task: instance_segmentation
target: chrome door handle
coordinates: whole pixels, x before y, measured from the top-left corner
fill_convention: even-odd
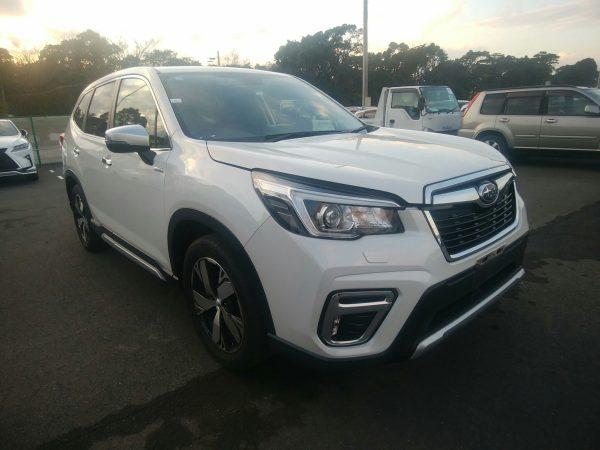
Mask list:
[[[102,162],[107,166],[111,166],[112,164],[112,159],[111,161],[110,157],[102,157]]]
[[[509,122],[510,119],[505,117],[503,117],[499,119],[499,123],[500,122],[506,123]]]
[[[76,145],[72,150],[74,157],[78,157],[80,153],[80,150]]]
[[[545,119],[545,122],[550,123],[556,123],[557,121],[557,119],[553,118],[549,118]]]

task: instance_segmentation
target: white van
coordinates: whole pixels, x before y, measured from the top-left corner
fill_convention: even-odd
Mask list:
[[[457,100],[452,90],[445,86],[407,86],[403,87],[384,87],[380,96],[376,114],[374,119],[362,120],[369,124],[391,128],[438,132],[450,134],[456,134],[461,127],[461,114]]]

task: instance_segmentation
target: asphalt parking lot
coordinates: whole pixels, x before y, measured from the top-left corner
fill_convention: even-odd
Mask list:
[[[251,373],[241,374],[227,372],[210,359],[195,335],[176,284],[164,284],[111,249],[94,256],[84,251],[77,239],[58,168],[42,168],[39,182],[2,182],[0,190],[0,448],[42,448],[400,448],[431,449],[600,448],[600,164],[595,161],[535,160],[517,166],[518,186],[527,203],[532,228],[526,259],[527,278],[501,301],[432,352],[417,360],[341,371],[320,371],[296,365],[282,358],[273,358]]]

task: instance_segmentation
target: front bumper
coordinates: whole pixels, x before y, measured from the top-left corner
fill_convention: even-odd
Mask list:
[[[269,218],[257,231],[245,247],[255,266],[267,298],[275,331],[273,338],[279,343],[320,359],[331,361],[342,361],[369,358],[391,354],[405,358],[413,356],[421,343],[417,354],[430,347],[499,296],[510,285],[520,277],[522,251],[510,250],[517,247],[524,250],[524,237],[528,231],[527,218],[522,199],[517,196],[518,220],[516,227],[506,236],[478,252],[456,261],[447,262],[420,209],[410,208],[400,212],[406,232],[396,235],[367,236],[355,241],[324,240],[290,234]],[[337,347],[326,344],[318,335],[319,322],[326,299],[333,291],[390,289],[397,293],[397,298],[372,338],[358,345]],[[457,279],[470,279],[459,284],[462,301],[467,303],[459,315],[448,314],[445,323],[438,315],[433,324],[444,324],[436,329],[431,327],[425,314],[417,313],[425,304],[430,305],[425,311],[431,311],[433,304],[445,305],[442,299],[448,295],[449,286],[455,286]],[[489,281],[484,274],[489,272],[493,276],[502,272],[493,289],[477,290],[477,285]],[[511,258],[512,254],[511,273],[496,265]],[[478,261],[501,250],[505,251],[478,266]]]

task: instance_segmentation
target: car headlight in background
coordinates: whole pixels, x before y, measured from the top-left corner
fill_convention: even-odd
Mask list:
[[[253,171],[252,175],[255,188],[273,217],[281,226],[295,233],[321,238],[346,239],[354,239],[367,235],[401,233],[404,229],[398,213],[402,206],[391,200],[350,195],[318,187],[259,171]]]
[[[23,144],[19,144],[15,146],[14,146],[12,150],[15,151],[24,150],[29,148],[30,144],[28,143],[21,143]]]

